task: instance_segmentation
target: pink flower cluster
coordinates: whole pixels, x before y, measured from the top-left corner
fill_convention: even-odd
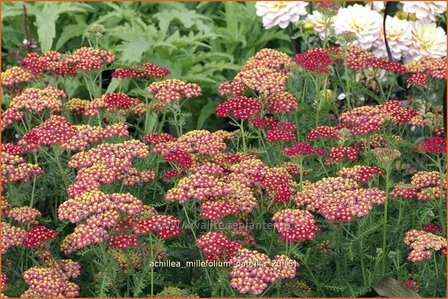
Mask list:
[[[95,190],[99,190],[102,184],[110,184],[116,181],[124,180],[128,177],[130,182],[138,183],[154,177],[154,174],[147,172],[140,173],[140,171],[133,169],[132,164],[133,159],[138,158],[145,158],[149,153],[149,149],[147,145],[137,140],[130,140],[122,143],[114,144],[104,143],[88,151],[78,153],[72,156],[71,160],[69,161],[68,166],[72,168],[81,168],[76,175],[76,181],[69,187],[68,192],[71,197],[79,195],[87,191]],[[135,181],[136,177],[141,174],[141,180]],[[127,175],[131,172],[130,176]]]
[[[53,112],[57,112],[61,111],[62,104],[60,98],[67,96],[63,91],[51,86],[49,86],[43,89],[32,88],[28,88],[18,95],[12,98],[10,104],[9,109],[13,109],[18,110],[22,109],[31,112],[40,112],[47,109]]]
[[[297,157],[305,155],[316,155],[320,156],[324,154],[324,150],[318,150],[312,147],[312,146],[305,142],[299,142],[294,144],[294,145],[290,147],[286,147],[283,149],[283,153],[287,156],[292,157]]]
[[[294,278],[296,274],[296,270],[299,265],[300,264],[284,255],[275,256],[272,260],[266,255],[261,253],[243,248],[236,252],[235,256],[229,261],[232,265],[230,285],[241,293],[259,295],[267,288],[269,283],[273,283],[280,280],[288,278]]]
[[[3,209],[5,215],[13,219],[19,223],[24,224],[34,223],[36,219],[40,217],[41,216],[41,212],[31,207],[25,206],[21,206],[23,207],[19,207],[11,208],[7,210]]]
[[[234,256],[236,252],[242,248],[241,243],[237,241],[233,241],[227,237],[220,231],[216,232],[214,231],[210,231],[198,238],[196,241],[197,246],[201,249],[205,256],[208,261],[221,260],[228,261]]]
[[[365,135],[374,132],[380,131],[381,127],[385,121],[385,115],[378,106],[361,106],[348,111],[341,114],[339,118],[340,124],[341,126],[349,129],[353,135]]]
[[[145,220],[135,223],[133,230],[136,235],[145,235],[151,232],[155,233],[161,238],[165,240],[169,238],[174,237],[180,236],[181,232],[180,225],[180,221],[175,217],[171,215],[154,215],[149,218]]]
[[[412,199],[427,200],[431,200],[439,198],[443,196],[443,191],[441,188],[441,178],[439,172],[435,171],[421,171],[416,173],[412,176],[410,185],[399,184],[395,186],[391,193],[392,196],[396,198]]]
[[[432,257],[432,250],[438,251],[446,246],[447,240],[444,238],[422,230],[416,230],[414,229],[407,232],[403,241],[410,247],[411,251],[408,256],[408,260],[414,263],[419,262]]]
[[[374,166],[368,166],[356,165],[356,166],[349,168],[342,168],[342,169],[338,171],[338,176],[346,178],[351,178],[355,180],[360,183],[366,183],[376,175],[378,175],[384,173],[384,170],[378,167]]]
[[[75,98],[70,100],[67,105],[69,110],[76,115],[83,115],[92,117],[96,115],[103,109],[108,112],[117,112],[122,115],[126,115],[128,113],[133,113],[137,115],[142,114],[146,112],[146,108],[145,104],[140,102],[138,99],[132,98],[125,94],[121,93],[111,93],[103,96],[103,97],[92,100],[93,101],[79,99]]]
[[[2,254],[4,254],[8,252],[11,247],[13,247],[18,246],[22,244],[26,237],[26,231],[18,227],[10,225],[10,224],[2,221],[1,227],[2,237],[2,243],[1,250]]]
[[[366,189],[359,187],[355,180],[349,178],[333,177],[328,177],[306,186],[304,190],[297,193],[294,199],[297,206],[301,207],[304,206],[311,211],[316,212],[331,221],[339,220],[343,222],[350,222],[353,217],[363,217],[367,215],[372,208],[373,204],[383,204],[386,199],[385,192],[375,187]]]
[[[34,267],[25,271],[22,276],[29,289],[22,294],[22,297],[30,298],[37,297],[46,297],[71,298],[79,296],[79,286],[69,281],[70,278],[77,278],[80,274],[80,268],[79,264],[70,260],[63,260],[60,265],[54,261],[49,267]]]
[[[320,228],[315,225],[315,221],[313,215],[309,212],[304,210],[294,209],[285,209],[276,213],[273,217],[274,225],[275,229],[279,232],[281,238],[285,241],[294,242],[298,242],[302,240],[311,240],[315,238],[317,232],[320,232]]]
[[[43,174],[43,171],[38,165],[26,163],[25,159],[17,155],[12,155],[6,152],[2,151],[1,155],[2,161],[2,176],[1,180],[3,185],[9,182],[28,181],[34,176]]]
[[[78,224],[73,233],[68,235],[62,242],[61,249],[64,253],[68,254],[87,246],[105,241],[109,236],[107,230],[115,226],[118,222],[120,218],[120,213],[125,213],[129,215],[135,215],[141,212],[143,208],[143,203],[138,199],[129,193],[123,194],[120,193],[106,194],[100,191],[95,190],[87,192],[68,200],[59,206],[58,211],[58,216],[59,220],[66,220]]]
[[[165,103],[169,103],[181,100],[183,97],[187,99],[198,96],[200,95],[202,91],[198,84],[190,83],[186,83],[180,80],[174,79],[169,79],[159,82],[154,82],[149,85],[146,90],[149,93],[154,94],[155,98],[156,99]]]
[[[33,79],[33,74],[27,70],[21,67],[15,67],[12,67],[1,73],[1,83],[3,86],[7,86],[16,85],[21,83],[25,83]]]
[[[328,162],[331,164],[336,164],[345,159],[349,160],[350,161],[355,161],[359,159],[359,157],[358,153],[355,148],[351,147],[334,147],[330,149],[329,156],[331,160]]]
[[[284,92],[287,80],[287,72],[282,68],[291,61],[287,55],[278,51],[270,49],[261,49],[255,56],[251,57],[241,69],[234,79],[235,84],[241,84],[253,90],[262,95],[266,96]]]

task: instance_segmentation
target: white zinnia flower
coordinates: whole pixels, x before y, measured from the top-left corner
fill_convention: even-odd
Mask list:
[[[424,56],[430,56],[436,58],[441,58],[446,56],[447,48],[447,37],[445,32],[443,28],[439,27],[434,23],[426,23],[419,21],[415,21],[412,27],[412,40],[413,42],[410,48],[408,55],[405,59],[407,63],[408,62],[418,59]]]
[[[297,22],[300,17],[307,14],[306,7],[308,4],[307,2],[299,1],[257,1],[256,4],[256,14],[262,17],[263,25],[266,29],[268,29],[278,25],[279,26],[284,29],[292,22]]]
[[[307,21],[312,23],[314,27],[313,28],[319,35],[323,39],[327,33],[327,36],[331,31],[334,23],[335,17],[336,16],[326,17],[318,11],[314,10],[313,14],[309,15],[308,16]]]
[[[387,39],[391,52],[392,56],[395,60],[399,60],[408,53],[409,49],[413,42],[412,39],[412,24],[406,20],[402,20],[397,17],[393,17],[387,16],[386,23],[386,35]],[[381,28],[381,32],[380,36],[374,44],[373,54],[378,57],[387,57],[387,52],[384,39],[384,32]]]
[[[367,2],[366,6],[378,12],[380,12],[385,9],[385,6],[384,1],[370,1],[372,2]]]
[[[371,48],[374,41],[376,41],[379,37],[382,25],[382,18],[379,13],[365,6],[355,4],[355,5],[340,9],[337,14],[335,19],[334,26],[335,31],[338,35],[344,32],[351,32],[357,35],[357,40],[354,44],[367,50]]]
[[[448,4],[444,1],[402,1],[403,5],[403,11],[410,13],[415,13],[417,20],[425,22],[435,22],[438,15],[445,12]]]

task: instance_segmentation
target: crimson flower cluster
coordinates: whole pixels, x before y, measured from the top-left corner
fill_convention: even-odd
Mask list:
[[[214,231],[210,231],[198,238],[196,241],[197,246],[201,249],[205,256],[208,261],[221,260],[225,261],[229,260],[234,256],[236,252],[242,248],[241,242],[231,240],[227,237],[220,231],[216,232]]]
[[[416,146],[416,150],[428,154],[439,154],[446,153],[447,147],[446,141],[445,138],[439,136],[435,136],[427,139],[421,142]]]
[[[311,72],[315,74],[331,74],[332,72],[331,65],[336,62],[336,58],[334,55],[330,55],[336,51],[340,52],[339,48],[332,47],[327,49],[315,48],[309,50],[305,53],[299,54],[294,55],[294,62],[298,65],[306,70]]]

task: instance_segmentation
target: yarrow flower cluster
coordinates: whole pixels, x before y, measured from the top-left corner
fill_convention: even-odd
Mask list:
[[[244,120],[249,118],[255,115],[260,111],[262,107],[259,99],[242,96],[237,96],[237,97],[229,99],[219,104],[216,109],[216,115],[220,117],[227,117],[230,115],[236,118],[236,119],[240,119]]]
[[[240,71],[235,77],[233,82],[238,82],[236,84],[240,83],[262,95],[266,96],[283,92],[285,89],[287,81],[287,74],[283,67],[290,62],[290,58],[284,53],[271,49],[262,49],[254,56],[248,59],[247,63],[242,67]]]
[[[297,157],[305,155],[316,155],[320,156],[324,154],[324,151],[315,149],[312,146],[305,142],[298,142],[293,145],[293,146],[284,148],[283,151],[284,154],[290,157]]]
[[[1,73],[1,82],[2,86],[10,86],[28,82],[32,80],[33,78],[33,74],[27,70],[21,67],[15,67],[17,66],[13,67],[12,67]]]
[[[317,232],[320,232],[320,228],[315,225],[315,221],[313,216],[310,212],[302,210],[294,209],[285,209],[276,213],[273,217],[274,225],[275,229],[279,232],[281,238],[285,241],[293,242],[297,242],[303,240],[311,240],[315,238]]]
[[[22,109],[33,113],[40,112],[47,109],[53,112],[57,112],[61,111],[61,104],[60,98],[66,96],[65,92],[54,87],[50,86],[43,89],[32,88],[28,88],[18,95],[13,97],[10,104],[9,109],[21,110]]]
[[[186,83],[180,80],[174,79],[169,79],[163,81],[151,83],[147,88],[146,91],[154,95],[156,99],[165,103],[169,103],[181,100],[183,97],[187,99],[201,95],[202,90],[197,84],[191,83]]]
[[[331,164],[336,164],[345,159],[349,160],[350,161],[355,161],[359,159],[359,157],[358,153],[355,148],[351,147],[334,147],[330,149],[329,154],[328,154],[331,160],[328,162]]]
[[[30,298],[37,297],[56,297],[71,298],[79,296],[79,286],[69,281],[72,278],[77,278],[80,274],[80,268],[79,264],[70,260],[62,260],[61,264],[54,262],[47,267],[34,267],[25,271],[22,276],[29,289],[22,294],[22,297]]]
[[[131,170],[133,178],[141,172],[132,169],[132,161],[136,158],[145,158],[149,153],[149,149],[147,145],[137,140],[130,140],[122,143],[114,144],[104,143],[86,152],[81,152],[73,155],[68,164],[69,167],[76,168],[81,168],[76,175],[76,180],[68,189],[70,196],[75,196],[87,191],[95,190],[99,190],[102,184],[110,184],[116,181],[124,180]],[[147,179],[152,179],[155,175],[142,175],[142,180],[134,182],[136,183],[145,181]]]
[[[384,173],[384,170],[378,167],[374,166],[368,166],[356,165],[356,166],[349,168],[342,168],[342,169],[338,171],[338,176],[346,178],[351,178],[361,183],[366,183],[370,180],[376,175],[378,175]]]
[[[375,187],[366,189],[359,187],[355,180],[349,178],[333,177],[329,177],[321,180],[308,186],[302,191],[297,193],[294,199],[297,206],[301,207],[305,206],[308,210],[316,212],[331,221],[339,220],[343,222],[350,222],[353,217],[363,217],[367,215],[372,208],[374,204],[383,204],[386,199],[385,192]]]
[[[296,270],[299,265],[300,264],[284,255],[275,256],[272,260],[266,255],[261,253],[243,248],[237,252],[230,262],[232,265],[230,285],[241,293],[259,295],[267,288],[269,283],[273,283],[279,280],[290,278],[294,278],[296,274]]]
[[[435,235],[429,232],[426,232],[422,230],[416,230],[414,229],[407,232],[403,241],[410,247],[411,251],[408,256],[408,260],[414,263],[419,262],[432,257],[432,250],[438,251],[446,246],[446,239],[440,236]]]
[[[416,149],[418,151],[423,152],[427,154],[441,154],[446,153],[447,148],[447,144],[445,138],[439,136],[435,136],[427,139],[417,144]]]
[[[335,127],[326,126],[320,126],[313,129],[306,135],[307,139],[311,140],[328,139],[340,139],[339,129],[338,131]]]
[[[149,77],[162,78],[168,76],[171,72],[166,68],[155,65],[151,63],[145,63],[140,66],[136,68],[127,68],[119,69],[114,71],[111,76],[115,78],[125,79],[128,78],[142,78]]]
[[[54,230],[49,229],[42,225],[38,225],[27,231],[25,241],[24,239],[23,245],[27,248],[35,248],[43,246],[45,241],[52,240],[56,238],[56,231]]]
[[[332,70],[331,66],[336,60],[336,56],[328,54],[335,51],[339,52],[339,48],[320,49],[322,48],[313,48],[302,54],[296,54],[294,57],[294,62],[298,65],[306,70],[311,72],[315,74],[331,74]]]
[[[153,215],[147,219],[136,223],[133,228],[134,233],[137,235],[143,235],[147,234],[151,232],[155,232],[159,237],[165,240],[172,237],[178,237],[181,233],[180,225],[180,221],[175,217],[171,215]]]
[[[1,248],[2,254],[4,254],[8,252],[11,247],[14,247],[19,246],[22,244],[26,237],[26,231],[22,229],[19,227],[13,226],[10,224],[2,221],[2,225],[1,229],[2,233],[2,244]]]
[[[231,259],[237,251],[241,249],[242,247],[241,243],[237,241],[234,241],[225,236],[221,231],[216,232],[214,231],[210,231],[197,239],[196,242],[197,246],[201,249],[205,256],[208,261],[221,260],[227,261]]]
[[[43,174],[43,170],[39,166],[35,164],[26,163],[25,159],[17,155],[13,155],[6,152],[2,151],[1,155],[2,161],[2,176],[1,180],[2,182],[2,186],[8,182],[28,181],[34,176]]]
[[[392,196],[396,198],[412,199],[427,200],[431,200],[439,198],[443,195],[444,190],[441,189],[441,183],[442,183],[440,175],[437,171],[421,171],[414,174],[411,179],[411,183],[407,185],[402,183],[395,186],[391,193]]]
[[[37,218],[38,218],[42,215],[40,211],[31,207],[24,206],[22,207],[17,207],[11,208],[5,211],[4,207],[3,210],[5,214],[5,215],[13,219],[17,222],[23,224],[29,224],[34,223]]]
[[[133,113],[137,115],[140,115],[146,112],[146,108],[145,104],[140,102],[138,99],[132,98],[122,93],[110,93],[112,94],[107,94],[100,98],[92,100],[93,101],[78,99],[76,98],[69,100],[67,107],[73,114],[80,116],[80,115],[93,116],[97,115],[103,109],[108,112],[117,112],[122,115],[126,115],[128,113]]]

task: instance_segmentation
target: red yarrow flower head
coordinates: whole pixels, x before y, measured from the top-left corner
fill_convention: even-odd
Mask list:
[[[284,92],[277,93],[269,95],[266,99],[267,107],[271,112],[278,113],[288,113],[294,110],[298,110],[298,105],[293,95],[288,92],[284,91]]]
[[[197,246],[201,249],[205,256],[208,261],[221,260],[227,261],[231,259],[238,250],[242,248],[241,243],[237,241],[233,241],[228,238],[221,232],[210,231],[196,240]]]
[[[136,235],[144,235],[148,234],[152,232],[156,233],[159,237],[165,240],[172,237],[176,237],[180,236],[181,232],[180,225],[180,220],[173,216],[169,215],[153,215],[153,216],[143,221],[139,222],[134,226],[133,230]]]
[[[24,239],[23,245],[27,248],[32,248],[41,247],[44,243],[45,241],[52,240],[56,238],[56,231],[47,228],[42,225],[38,225],[31,229],[32,230],[27,231],[25,241]]]
[[[336,60],[334,57],[328,54],[327,50],[319,48],[314,48],[309,50],[305,53],[294,55],[294,62],[306,70],[307,70],[315,74],[331,74],[332,72],[331,66]]]
[[[416,150],[428,154],[433,154],[446,153],[447,149],[447,145],[446,141],[443,137],[437,136],[436,137],[432,137],[425,140],[421,142],[416,146]]]
[[[114,247],[115,247],[122,250],[125,249],[132,247],[136,247],[138,244],[138,240],[136,236],[134,235],[121,234],[116,236],[112,236],[109,240],[109,246]]]
[[[296,157],[306,155],[323,155],[323,152],[319,150],[314,149],[312,146],[305,142],[299,142],[293,145],[294,146],[284,148],[283,151],[284,154],[290,157]]]
[[[282,130],[276,129],[271,129],[267,131],[266,132],[266,138],[269,143],[278,142],[286,142],[291,141],[296,139],[296,138],[295,134],[289,131]]]
[[[220,117],[227,117],[231,115],[237,119],[241,119],[244,120],[249,118],[255,115],[260,111],[262,107],[259,99],[242,96],[237,96],[237,97],[229,99],[219,104],[216,109],[216,115]]]

